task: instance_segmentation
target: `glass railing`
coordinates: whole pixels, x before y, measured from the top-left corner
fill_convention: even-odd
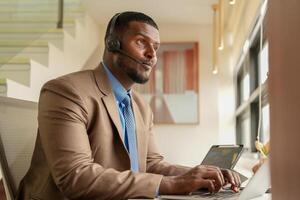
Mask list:
[[[48,41],[59,47],[62,45],[63,28],[72,29],[75,25],[75,19],[83,14],[83,9],[80,0],[0,0],[0,87],[5,84],[5,79],[10,79],[25,84],[29,84],[29,78],[22,75],[22,72],[30,70],[30,60],[32,59],[46,66],[48,61],[47,62],[46,54],[48,50]]]

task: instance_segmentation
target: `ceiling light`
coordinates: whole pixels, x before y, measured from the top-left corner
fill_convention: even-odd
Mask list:
[[[229,4],[232,5],[234,5],[236,2],[236,0],[229,0]]]

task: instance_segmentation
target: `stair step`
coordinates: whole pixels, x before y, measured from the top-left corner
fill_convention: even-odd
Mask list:
[[[45,40],[54,40],[61,39],[63,36],[63,30],[61,29],[53,29],[48,31],[47,29],[28,29],[30,30],[22,29],[1,29],[0,32],[0,40],[5,40],[3,39],[10,40],[17,40],[21,39],[32,40],[40,39]]]
[[[37,1],[20,1],[16,2],[12,1],[0,1],[0,6],[3,7],[11,8],[12,7],[33,7],[31,6],[40,7],[59,7],[59,2],[57,1],[41,1],[35,0]],[[64,2],[64,7],[80,7],[82,6],[82,2],[78,1],[74,1],[72,2]]]
[[[63,31],[62,29],[58,29],[54,28],[55,29],[31,29],[27,30],[21,29],[0,29],[0,34],[5,33],[16,33],[25,34],[30,33],[28,34],[35,33],[62,33]]]
[[[58,4],[59,0],[1,0],[0,3],[1,4],[35,4],[39,3],[44,4]],[[64,0],[64,4],[81,4],[81,1],[79,0]]]
[[[0,78],[0,96],[6,96],[7,92],[7,79],[5,78]]]
[[[5,13],[24,12],[42,12],[46,11],[51,12],[58,13],[58,5],[42,5],[37,4],[33,5],[0,5],[0,12],[4,11]],[[83,11],[84,9],[79,5],[70,5],[64,7],[64,12],[75,11]]]
[[[41,49],[40,47],[40,50],[33,51],[30,49],[27,48],[23,49],[19,49],[19,51],[15,52],[8,52],[0,53],[0,65],[5,63],[8,62],[14,62],[15,57],[21,58],[25,58],[23,60],[21,59],[15,61],[19,62],[24,62],[27,63],[26,59],[31,59],[45,66],[48,66],[49,62],[49,49],[47,48]],[[10,60],[13,59],[12,61]]]
[[[30,65],[24,66],[26,65],[19,65],[13,64],[15,65],[10,64],[10,66],[4,65],[0,67],[0,79],[10,79],[15,81],[24,85],[30,85]],[[2,69],[4,67],[7,69]]]
[[[56,12],[50,11],[52,12],[0,12],[0,19],[6,20],[23,19],[32,19],[36,18],[43,19],[56,19],[58,18],[58,14]],[[72,18],[73,19],[78,18],[83,16],[83,12],[65,12],[64,15],[64,17],[68,19]]]
[[[51,12],[57,14],[58,9],[56,8],[51,8],[47,7],[45,8],[41,8],[33,6],[34,7],[18,7],[8,8],[0,7],[0,13],[44,13],[42,12],[49,13]],[[64,7],[64,13],[73,13],[84,12],[84,9],[81,7]]]
[[[29,40],[0,40],[0,48],[5,47],[20,47],[35,46],[39,47],[40,46],[48,46],[48,41],[44,40],[33,40],[35,41]]]
[[[28,20],[29,21],[23,20],[25,21],[17,20],[2,20],[4,21],[0,22],[0,29],[20,29],[18,30],[27,29],[25,30],[32,29],[53,29],[57,27],[57,20],[52,20],[37,21],[39,20],[34,21]],[[64,25],[63,23],[64,28],[73,28],[75,25],[75,20],[71,20],[73,21],[64,21]]]
[[[30,81],[30,59],[26,57],[16,56],[11,58],[0,57],[0,79],[10,79],[25,85],[29,85]],[[11,60],[6,60],[9,59]]]
[[[25,19],[21,18],[23,19],[13,19],[9,20],[5,19],[0,19],[0,23],[6,24],[7,23],[48,23],[57,22],[57,18],[47,19],[33,18],[35,19]],[[71,18],[69,18],[71,19],[65,18],[64,17],[64,22],[68,23],[72,23],[76,20]]]
[[[28,46],[47,46],[48,48],[48,42],[54,45],[58,48],[62,49],[63,47],[63,43],[64,31],[61,29],[51,29],[47,32],[46,33],[47,29],[0,29],[0,52],[4,51],[1,51],[1,47],[6,47],[23,46],[21,47]]]
[[[59,1],[57,0],[1,0],[0,3],[0,5],[12,5],[10,4],[25,5],[29,4],[32,5],[40,4],[44,5],[44,4],[48,5],[52,4],[57,5]],[[81,4],[81,1],[79,0],[64,0],[64,5],[68,5]]]
[[[49,47],[47,46],[16,46],[12,47],[0,47],[0,54],[7,55],[16,55],[20,53],[44,53],[48,52]]]
[[[64,0],[64,29],[57,29],[58,0],[0,0],[0,95],[7,94],[7,80],[13,80],[25,85],[30,85],[30,79],[31,61],[36,61],[46,66],[48,65],[49,49],[49,41],[56,46],[56,42],[60,42],[62,47],[63,37],[65,31],[74,31],[75,23],[76,19],[84,17],[84,8],[81,0]]]
[[[1,78],[0,81],[0,85],[6,85],[6,80],[8,79]]]
[[[0,56],[0,63],[1,67],[0,70],[4,69],[2,68],[3,64],[26,64],[24,65],[30,64],[30,59],[28,57],[14,56],[15,57],[9,56]]]
[[[25,40],[15,41],[11,40],[3,41],[0,40],[0,56],[3,56],[12,57],[17,55],[26,56],[46,66],[48,66],[48,61],[49,45],[48,41],[29,41]],[[53,41],[50,43],[54,45],[58,48],[62,49],[63,45],[61,40],[56,40],[58,41]]]

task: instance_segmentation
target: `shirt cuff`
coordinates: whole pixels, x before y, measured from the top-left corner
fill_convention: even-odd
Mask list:
[[[162,179],[162,177],[160,181],[160,182],[157,187],[156,190],[155,198],[157,198],[160,194],[159,195],[159,190]]]

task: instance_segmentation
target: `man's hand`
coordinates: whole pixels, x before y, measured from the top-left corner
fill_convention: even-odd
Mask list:
[[[240,178],[237,173],[227,169],[221,169],[217,167],[213,166],[203,165],[198,165],[182,175],[176,176],[166,176],[162,179],[159,190],[159,194],[187,194],[196,190],[204,188],[204,189],[208,189],[209,192],[213,193],[217,192],[224,186],[231,183],[231,189],[236,192],[240,191],[239,190],[240,184]]]
[[[211,193],[218,192],[226,183],[226,181],[232,184],[235,183],[235,175],[233,172],[225,170],[223,171],[218,167],[202,165],[198,165],[190,170],[186,173],[178,176],[164,177],[160,185],[159,192],[161,194],[187,194],[202,188],[207,188]]]
[[[221,169],[223,175],[225,180],[225,185],[229,183],[230,185],[231,183],[231,188],[234,192],[238,192],[239,190],[239,189],[241,182],[239,175],[235,172],[231,170],[225,169]]]

